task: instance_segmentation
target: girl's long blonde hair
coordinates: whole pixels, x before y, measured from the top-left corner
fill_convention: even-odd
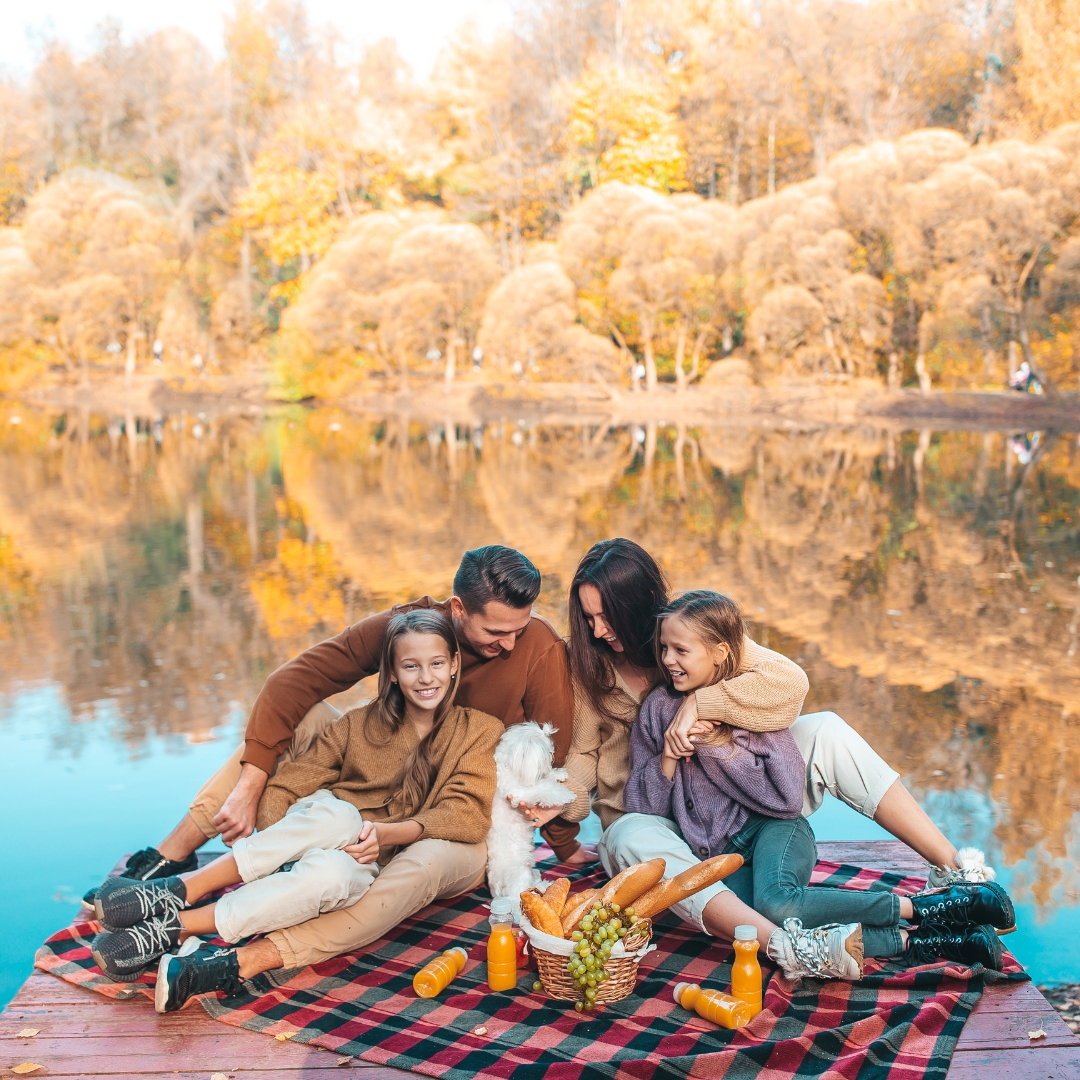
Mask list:
[[[663,608],[657,617],[654,645],[658,665],[670,684],[670,676],[662,662],[661,630],[665,619],[678,616],[707,647],[712,648],[722,644],[727,647],[727,654],[722,663],[716,667],[712,685],[736,676],[741,671],[745,623],[738,605],[728,596],[709,590],[693,590],[682,594]],[[724,745],[731,741],[731,727],[726,724],[715,725],[713,735],[698,738],[702,745]]]
[[[378,696],[364,722],[364,736],[372,746],[386,746],[406,721],[405,699],[399,684],[392,678],[396,644],[401,637],[409,633],[428,634],[441,637],[447,646],[452,663],[459,655],[459,647],[450,617],[430,609],[419,609],[392,616],[387,627],[379,669]],[[436,767],[431,758],[431,747],[443,721],[452,708],[461,669],[452,677],[450,688],[435,710],[432,728],[406,760],[392,787],[397,788],[390,805],[407,819],[423,805],[435,779]]]

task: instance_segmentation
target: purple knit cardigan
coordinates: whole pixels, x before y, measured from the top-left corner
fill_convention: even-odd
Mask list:
[[[661,768],[665,733],[685,696],[662,684],[648,696],[632,729],[630,774],[624,789],[624,810],[661,816],[675,820],[685,841],[700,858],[721,854],[747,821],[751,810],[772,818],[793,819],[800,815],[805,784],[805,763],[789,730],[759,733],[733,728],[733,741],[723,746],[699,746],[689,761],[679,761],[672,781],[667,779]]]

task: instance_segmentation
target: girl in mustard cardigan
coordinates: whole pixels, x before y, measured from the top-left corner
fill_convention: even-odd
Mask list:
[[[96,938],[91,952],[100,969],[115,980],[132,981],[160,957],[156,996],[158,1012],[178,1010],[191,996],[215,990],[236,993],[242,980],[242,963],[235,948],[204,950],[182,957],[171,953],[189,935],[217,935],[233,943],[355,904],[398,851],[423,837],[475,844],[488,832],[496,778],[493,754],[504,725],[485,713],[453,705],[460,656],[451,621],[430,609],[395,615],[387,630],[376,701],[351,711],[325,731],[307,753],[280,768],[269,783],[259,809],[259,832],[235,843],[231,852],[192,874],[144,882],[113,878],[97,892],[96,912],[105,929]],[[199,907],[187,906],[217,890],[244,883],[214,903]]]

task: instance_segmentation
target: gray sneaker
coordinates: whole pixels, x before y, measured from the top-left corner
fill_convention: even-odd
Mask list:
[[[173,877],[157,880],[139,881],[118,877],[109,879],[98,889],[94,902],[95,914],[106,930],[115,930],[134,926],[149,919],[175,916],[186,904],[186,885],[180,877]]]
[[[993,882],[996,877],[996,870],[987,864],[985,854],[977,848],[967,847],[959,850],[957,854],[958,868],[951,868],[932,866],[925,891],[931,891],[957,884],[971,884]]]
[[[861,925],[857,923],[847,924],[829,924],[806,930],[799,919],[789,918],[784,921],[783,928],[773,932],[767,945],[766,954],[778,963],[789,980],[796,981],[808,977],[856,981],[862,977],[864,955]]]
[[[95,937],[91,950],[92,958],[102,972],[115,981],[127,982],[136,980],[150,964],[177,947],[182,927],[177,911],[163,917],[149,919],[134,926],[113,931],[104,931]]]

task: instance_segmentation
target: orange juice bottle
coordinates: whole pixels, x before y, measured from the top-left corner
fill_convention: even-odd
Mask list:
[[[746,1003],[751,1009],[750,1017],[758,1015],[762,1008],[762,975],[757,955],[759,947],[756,928],[751,925],[740,925],[735,928],[734,948],[736,955],[732,967],[732,977],[731,990],[732,996]]]
[[[422,998],[432,998],[441,992],[463,969],[467,960],[466,950],[460,947],[455,947],[434,958],[414,976],[413,987],[416,994]]]
[[[741,1028],[749,1022],[753,1015],[746,1003],[717,990],[703,989],[698,984],[678,983],[674,991],[675,1000],[688,1011],[696,1011],[699,1016],[720,1026],[730,1029]]]
[[[490,989],[494,991],[504,991],[514,989],[517,983],[517,947],[512,931],[513,920],[511,902],[508,898],[496,898],[492,900],[489,920],[492,927],[487,947],[488,983]]]

